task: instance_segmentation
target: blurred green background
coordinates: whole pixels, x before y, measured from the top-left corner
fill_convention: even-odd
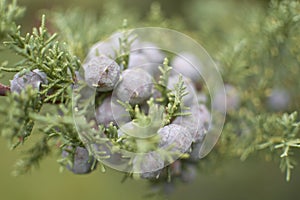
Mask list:
[[[108,169],[106,173],[102,173],[98,170],[90,175],[78,176],[66,171],[59,174],[59,165],[57,164],[55,155],[41,163],[40,168],[27,175],[19,177],[13,177],[11,174],[15,162],[20,155],[22,149],[17,151],[9,151],[3,138],[0,138],[0,169],[0,189],[1,199],[15,200],[24,199],[37,200],[70,199],[74,200],[85,199],[122,199],[127,200],[144,199],[146,194],[150,191],[149,184],[145,181],[128,180],[124,183],[120,183],[123,177],[121,173]],[[194,182],[189,184],[177,184],[174,192],[169,197],[160,197],[163,199],[200,199],[207,200],[230,199],[234,200],[242,199],[246,200],[259,199],[271,200],[282,199],[297,199],[300,182],[299,177],[300,171],[297,167],[293,172],[291,183],[286,183],[284,177],[280,172],[277,165],[252,158],[243,163],[238,160],[233,160],[224,163],[220,162],[217,170],[212,173],[208,173],[200,172]],[[221,1],[173,0],[160,1],[162,14],[167,18],[171,19],[175,18],[179,19],[183,22],[187,30],[195,30],[202,31],[201,20],[211,20],[215,26],[217,24],[224,26],[223,20],[233,22],[233,27],[239,26],[238,15],[251,4],[258,4],[262,9],[266,6],[268,1],[256,0],[258,1]],[[87,12],[97,12],[100,16],[108,2],[117,4],[124,12],[117,18],[127,18],[126,13],[132,12],[138,18],[137,21],[142,21],[146,18],[153,0],[104,1],[88,0],[83,1],[75,0],[66,0],[62,1],[54,0],[50,1],[40,0],[23,0],[18,2],[27,8],[26,15],[20,22],[23,26],[24,30],[30,30],[32,26],[36,26],[40,15],[43,10],[48,10],[61,8],[80,7]],[[14,60],[15,56],[5,53],[0,53],[0,61],[8,58]],[[225,37],[220,27],[204,27],[207,28],[212,28],[221,35]],[[208,48],[209,53],[213,53],[214,50],[204,42],[203,46]],[[7,76],[3,82],[8,83],[9,76]],[[236,13],[231,11],[235,8],[239,8]],[[0,98],[0,103],[3,107],[3,98]],[[210,18],[204,18],[206,12]],[[5,120],[5,116],[0,116],[1,120]],[[173,29],[178,29],[174,25]],[[216,7],[218,12],[214,11]]]
[[[54,157],[45,160],[41,163],[40,168],[27,175],[19,177],[12,177],[11,172],[13,166],[19,155],[16,151],[10,152],[5,143],[1,138],[0,143],[1,158],[0,185],[1,199],[14,200],[28,199],[33,200],[54,200],[63,200],[70,199],[74,200],[89,199],[89,200],[112,199],[136,200],[145,199],[144,195],[150,190],[146,181],[140,181],[130,180],[121,184],[122,174],[112,170],[102,173],[98,170],[89,175],[74,175],[67,171],[59,174],[58,166]],[[173,194],[164,199],[176,200],[185,199],[194,200],[198,199],[209,200],[222,200],[227,199],[238,200],[242,199],[247,200],[259,199],[270,200],[295,199],[299,196],[300,171],[297,168],[293,173],[292,182],[286,183],[284,179],[284,175],[280,173],[278,167],[272,163],[267,163],[256,160],[249,160],[243,163],[237,160],[233,160],[220,166],[218,171],[212,174],[199,173],[196,180],[192,183],[188,184],[178,184]],[[157,197],[152,199],[161,199]]]

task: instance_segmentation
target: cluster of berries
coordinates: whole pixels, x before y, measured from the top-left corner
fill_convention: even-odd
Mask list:
[[[147,134],[142,135],[141,127],[131,118],[124,118],[124,113],[119,109],[113,108],[118,106],[116,100],[128,103],[133,108],[138,107],[145,115],[149,114],[149,105],[146,103],[151,99],[161,106],[166,107],[167,105],[157,101],[162,95],[155,87],[162,75],[162,70],[158,67],[163,65],[167,52],[165,52],[154,44],[149,42],[142,42],[137,39],[131,44],[129,58],[127,63],[116,61],[123,59],[118,59],[115,49],[121,48],[118,43],[119,39],[111,39],[104,42],[99,42],[92,47],[83,65],[84,77],[85,82],[91,87],[95,88],[99,96],[104,93],[106,97],[101,99],[101,103],[96,108],[96,115],[97,123],[107,128],[112,124],[118,128],[118,139],[127,135],[134,136],[147,140]],[[175,171],[170,173],[177,175],[182,175],[184,179],[190,170],[190,164],[199,160],[199,153],[211,120],[211,116],[204,102],[199,101],[198,96],[203,96],[201,89],[201,79],[199,75],[202,65],[198,58],[191,53],[186,52],[179,55],[172,55],[171,66],[165,87],[169,91],[175,90],[181,76],[186,93],[181,100],[180,107],[189,108],[180,110],[184,114],[177,116],[173,116],[169,123],[163,124],[156,130],[156,134],[160,138],[156,148],[173,152],[177,152],[181,155],[186,154],[185,158],[178,159],[169,166],[165,166],[166,162],[161,154],[155,151],[151,151],[141,156],[135,156],[132,160],[132,166],[133,172],[138,172],[141,178],[152,179],[156,179],[161,176],[163,177],[167,168]],[[186,167],[184,163],[188,163]]]
[[[83,65],[84,74],[84,78],[78,77],[76,79],[82,79],[91,87],[95,88],[99,94],[104,93],[109,94],[96,109],[96,116],[98,124],[107,127],[112,124],[119,128],[118,138],[127,133],[126,127],[134,127],[136,126],[132,119],[128,119],[119,127],[119,121],[124,122],[121,115],[113,111],[113,97],[123,102],[128,102],[133,108],[137,106],[147,115],[149,111],[149,107],[146,102],[151,98],[159,98],[162,94],[154,87],[161,75],[159,67],[162,65],[166,56],[164,51],[160,49],[154,44],[147,42],[142,42],[135,40],[131,45],[128,63],[116,63],[116,51],[119,47],[117,41],[110,41],[97,43],[91,49]],[[202,95],[199,86],[201,82],[197,74],[199,74],[198,69],[202,64],[192,53],[183,53],[178,56],[174,56],[171,62],[172,68],[169,74],[165,87],[170,91],[174,90],[179,79],[182,75],[187,94],[182,99],[182,107],[191,108],[181,112],[186,112],[186,115],[174,116],[168,124],[161,125],[157,130],[157,134],[160,138],[158,144],[158,148],[190,155],[183,161],[189,161],[194,162],[199,160],[199,152],[211,119],[210,113],[204,104],[205,102],[200,103],[197,97]],[[142,157],[137,157],[133,159],[133,170],[140,172],[141,178],[153,179],[164,174],[166,168],[164,159],[156,152],[151,152]],[[73,151],[73,163],[67,165],[67,168],[76,174],[85,174],[90,172],[95,159],[85,147],[74,147],[74,149],[65,149],[62,153],[62,157],[67,157]],[[29,85],[34,89],[41,90],[42,84],[47,84],[47,77],[45,73],[39,70],[34,70],[29,72],[20,72],[16,74],[11,82],[11,91],[19,93]],[[187,173],[183,169],[191,169],[190,164],[186,168],[180,158],[171,165],[172,174],[177,175],[181,173],[183,180]],[[191,63],[197,63],[198,66],[194,67]],[[182,171],[177,169],[182,167]],[[75,74],[79,76],[79,72]]]

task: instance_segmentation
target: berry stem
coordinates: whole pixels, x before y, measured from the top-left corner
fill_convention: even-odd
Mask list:
[[[9,91],[10,93],[10,87],[2,84],[1,82],[0,84],[0,96],[6,96]]]

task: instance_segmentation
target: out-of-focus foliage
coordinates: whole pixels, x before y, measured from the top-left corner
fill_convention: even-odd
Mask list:
[[[189,19],[194,22],[198,19],[198,23],[194,23],[194,28],[199,34],[199,38],[207,49],[213,53],[211,54],[216,61],[225,82],[233,85],[238,89],[241,100],[241,105],[239,109],[228,112],[226,122],[221,140],[219,144],[220,151],[226,154],[231,151],[238,155],[245,155],[258,149],[262,142],[278,147],[279,144],[274,144],[273,138],[273,134],[278,133],[277,136],[282,145],[288,148],[291,139],[289,133],[293,135],[293,141],[297,141],[299,137],[299,130],[295,127],[299,118],[296,113],[289,117],[295,120],[294,125],[283,125],[280,121],[282,112],[299,110],[299,90],[300,84],[298,76],[300,67],[299,56],[300,36],[299,32],[300,28],[300,5],[298,1],[270,1],[269,4],[251,3],[245,3],[233,1],[226,2],[212,1],[205,3],[199,1],[188,7],[191,14]],[[274,113],[277,109],[270,109],[268,102],[272,91],[277,88],[281,88],[291,97],[286,110],[280,110]],[[287,173],[287,179],[289,181],[291,165],[287,160],[287,156],[282,151],[278,157],[271,156],[276,160],[280,160],[280,165]],[[285,134],[282,129],[288,130],[289,134]],[[270,148],[271,152],[277,152],[277,148],[273,151],[274,148]],[[281,118],[288,118],[286,114]],[[246,146],[239,146],[244,143]],[[298,144],[293,145],[297,148]],[[230,143],[234,146],[227,145]],[[270,156],[266,156],[270,160]]]
[[[0,3],[0,41],[9,33],[12,31],[14,31],[15,21],[23,15],[25,9],[21,7],[17,6],[16,0],[15,0],[8,6],[7,7],[7,2],[6,0],[2,0]]]

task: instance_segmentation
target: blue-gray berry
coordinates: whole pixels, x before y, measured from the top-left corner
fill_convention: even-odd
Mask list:
[[[13,80],[10,81],[11,89],[12,92],[21,93],[21,91],[25,89],[26,87],[30,86],[34,89],[35,89],[39,90],[42,83],[43,84],[47,84],[47,77],[45,73],[40,71],[37,69],[35,69],[35,70],[27,72],[24,73],[26,74],[21,75],[21,72],[15,74]]]
[[[133,160],[133,172],[138,173],[139,173],[141,178],[148,179],[153,179],[158,178],[159,175],[161,171],[164,167],[164,161],[159,153],[155,152],[149,152],[147,153],[138,155],[137,154]]]
[[[123,123],[127,122],[131,119],[127,112],[123,107],[112,100],[111,96],[107,96],[103,101],[96,109],[96,117],[98,124],[104,125],[105,127],[109,126],[110,123],[113,123],[113,125],[120,125],[117,123]]]
[[[196,99],[197,98],[196,89],[194,85],[191,80],[187,77],[182,77],[184,82],[184,86],[186,87],[187,96],[186,94],[182,99],[184,106],[190,106]],[[168,82],[167,88],[171,90],[174,90],[177,83],[178,83],[180,74],[176,74],[169,77]]]
[[[198,142],[203,141],[204,138],[209,127],[209,125],[211,118],[210,112],[209,112],[204,104],[200,104],[194,103],[190,108],[190,110],[184,112],[190,112],[190,115],[179,116],[171,123],[173,124],[177,124],[186,127],[189,131],[191,135],[193,142]]]
[[[159,64],[152,63],[145,54],[138,52],[131,52],[129,58],[128,68],[140,68],[144,70],[150,74],[151,76],[155,77],[158,73],[159,71],[158,66]]]
[[[131,52],[129,57],[128,68],[142,67],[149,63],[149,60],[148,59],[144,54],[136,52]]]
[[[137,127],[131,120],[130,122],[123,124],[119,127],[118,131],[118,135],[119,139],[120,137],[129,136],[133,136],[134,133],[135,135],[135,131]]]
[[[85,60],[85,62],[87,62],[96,56],[103,55],[104,55],[110,58],[115,58],[116,56],[116,50],[119,49],[119,45],[110,39],[111,40],[105,41],[101,41],[93,45],[89,51],[89,52]]]
[[[158,131],[158,135],[160,136],[160,140],[159,147],[163,149],[181,154],[185,153],[190,147],[192,142],[192,138],[190,133],[188,129],[180,125],[174,124],[170,124],[166,126],[165,126]]]
[[[121,80],[116,86],[114,90],[114,95],[120,100],[124,102],[128,101],[131,105],[142,104],[152,96],[152,92],[153,84],[151,75],[145,71],[141,69],[137,68],[132,68],[134,69],[128,69],[123,71],[122,75]]]
[[[201,70],[203,69],[203,65],[201,61],[193,54],[188,52],[182,52],[171,61],[171,66],[173,67],[172,71],[176,73],[179,73],[186,77],[190,78],[194,83],[198,83],[201,79]]]
[[[92,58],[87,62],[83,65],[85,80],[89,86],[94,87],[96,87],[98,91],[108,91],[113,90],[114,87],[118,81],[119,81],[121,68],[120,67],[115,61],[104,55],[100,55]]]
[[[79,147],[76,147],[73,159],[73,163],[72,166],[68,165],[66,167],[75,174],[86,174],[91,172],[92,171],[92,167],[95,161],[93,157],[90,157],[88,150],[86,148],[77,146]],[[66,151],[63,151],[62,154],[63,157],[66,157],[70,154]]]
[[[138,40],[137,40],[132,44],[131,51],[138,52],[139,52],[145,55],[151,63],[160,64],[162,63],[165,57],[165,55],[158,46],[153,43],[149,42],[142,42]]]
[[[278,111],[282,111],[288,108],[290,101],[290,95],[287,90],[282,89],[278,88],[274,88],[271,92],[270,96],[268,98],[268,105],[271,110]]]
[[[111,100],[111,96],[105,98],[101,104],[101,105],[98,106],[98,108],[96,108],[96,117],[98,124],[100,124],[106,126],[108,126],[112,121],[115,125],[115,121],[113,113],[111,106],[112,101]]]
[[[200,152],[202,147],[203,141],[198,141],[200,142],[193,143],[191,147],[191,152],[188,154],[190,155],[189,160],[196,162],[196,161],[200,160]]]

